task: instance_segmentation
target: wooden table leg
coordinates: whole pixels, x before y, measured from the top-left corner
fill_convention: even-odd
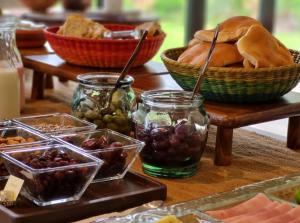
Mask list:
[[[54,87],[53,80],[53,76],[48,74],[46,76],[45,89],[53,89]]]
[[[39,99],[43,99],[44,95],[44,73],[35,71],[34,70],[33,75],[32,88],[31,99],[35,100]]]
[[[287,146],[288,148],[296,150],[296,149],[300,149],[300,116],[294,116],[296,117],[291,117],[289,118],[288,129],[287,142]]]
[[[233,130],[232,128],[228,128],[220,127],[218,125],[217,130],[216,142],[215,155],[215,159],[214,161],[215,165],[222,166],[226,166],[231,164],[232,152],[232,146]]]

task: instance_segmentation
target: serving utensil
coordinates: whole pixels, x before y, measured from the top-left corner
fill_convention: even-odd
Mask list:
[[[116,39],[129,38],[140,39],[142,37],[143,33],[141,30],[124,30],[122,31],[108,31],[104,32],[103,37],[109,39]]]
[[[148,32],[149,31],[144,30],[142,35],[137,44],[131,56],[127,62],[125,66],[121,72],[116,82],[115,86],[112,90],[109,97],[109,102],[107,106],[101,110],[101,113],[104,114],[110,109],[112,97],[115,91],[117,91],[121,86],[121,82],[126,76],[132,65],[135,61],[138,54],[140,52],[143,41],[146,39]]]
[[[192,101],[194,97],[197,92],[199,92],[200,87],[204,79],[206,70],[207,70],[209,62],[210,62],[213,50],[214,50],[216,44],[216,40],[217,40],[220,28],[219,23],[216,27],[213,39],[208,53],[206,58],[204,66],[200,69],[198,78],[195,86],[193,90],[193,93],[191,99]]]

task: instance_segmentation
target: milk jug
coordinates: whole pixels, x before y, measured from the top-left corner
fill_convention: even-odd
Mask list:
[[[10,17],[0,16],[0,120],[11,119],[20,116],[21,103],[20,90],[20,86],[23,81],[21,78],[23,78],[22,71],[22,64],[20,56],[16,46],[15,39],[15,29],[16,21],[14,17]]]

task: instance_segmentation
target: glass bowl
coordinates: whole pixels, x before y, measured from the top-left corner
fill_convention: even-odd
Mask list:
[[[35,146],[39,144],[43,144],[47,143],[49,139],[48,137],[37,132],[35,132],[29,129],[19,126],[11,126],[4,128],[0,128],[0,151],[4,151],[16,148]],[[0,181],[1,179],[5,179],[7,178],[9,173],[8,172],[4,164],[4,160],[0,157]],[[12,124],[11,123],[10,121],[8,125]]]
[[[0,128],[8,127],[13,126],[14,126],[14,123],[12,121],[8,120],[9,121],[1,121],[0,124]]]
[[[287,202],[291,204],[293,206],[299,205],[300,203],[300,180],[295,180],[297,181],[292,181],[285,183],[287,184],[272,187],[267,189],[265,192],[268,195],[275,200],[277,200],[283,202]]]
[[[75,117],[65,113],[55,113],[51,114],[25,117],[14,119],[14,122],[27,127],[48,135],[52,135],[63,134],[69,132],[75,132],[91,130],[96,129],[96,125],[92,123],[82,120],[79,119]]]
[[[85,152],[103,160],[104,162],[103,166],[99,170],[95,177],[94,182],[98,182],[119,179],[123,178],[135,160],[137,156],[144,146],[144,143],[142,142],[108,129],[104,129],[102,130],[85,132],[70,134],[61,135],[57,137],[60,141],[77,147],[80,151]]]
[[[24,180],[24,184],[21,192],[23,196],[32,201],[39,206],[43,206],[78,200],[82,195],[103,163],[102,161],[88,154],[78,152],[78,151],[68,145],[56,144],[57,145],[52,145],[28,148],[5,151],[1,154],[4,159],[6,167],[10,174],[20,178]]]

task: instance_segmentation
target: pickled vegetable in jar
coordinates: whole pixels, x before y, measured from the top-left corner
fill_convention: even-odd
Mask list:
[[[77,77],[80,83],[73,96],[72,103],[72,111],[73,115],[81,119],[83,119],[96,124],[99,129],[106,128],[128,135],[132,133],[134,126],[132,120],[132,113],[136,108],[136,97],[131,85],[134,79],[130,76],[126,76],[126,78],[121,81],[121,86],[115,91],[113,91],[114,87],[119,75],[115,74],[89,73],[91,74],[84,74]],[[110,99],[112,103],[108,103]]]
[[[204,109],[201,95],[196,95],[192,101],[191,98],[192,92],[165,90],[151,91],[145,92],[141,95],[142,103],[134,114],[133,119],[136,125],[136,138],[145,142],[145,146],[140,155],[142,162],[142,166],[145,173],[153,176],[160,177],[179,178],[191,176],[196,173],[199,161],[206,145],[209,123],[209,118]]]

